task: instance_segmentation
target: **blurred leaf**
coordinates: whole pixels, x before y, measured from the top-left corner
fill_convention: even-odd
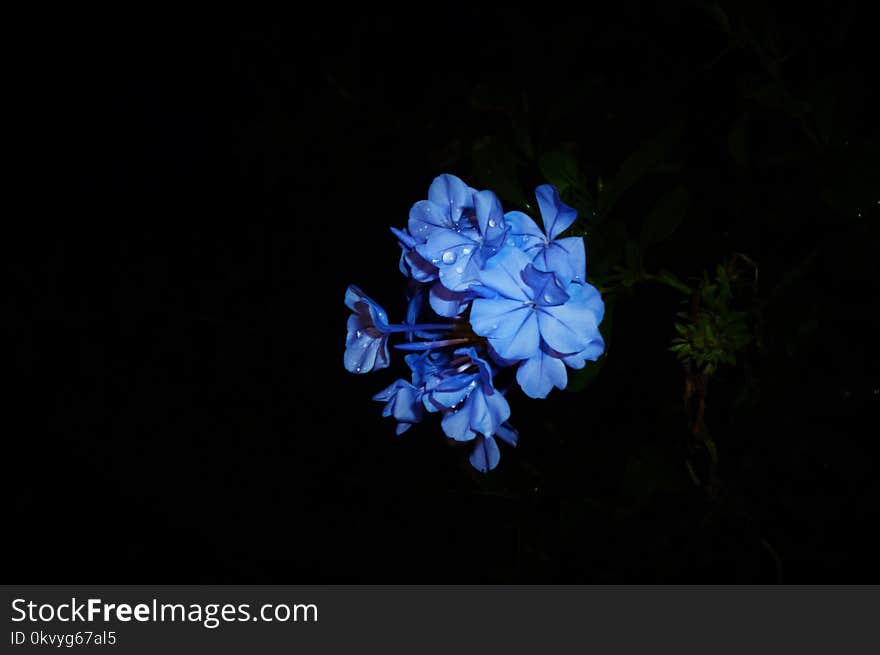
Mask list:
[[[680,140],[683,128],[682,124],[678,123],[664,130],[652,138],[646,141],[634,152],[625,159],[612,179],[605,182],[599,200],[600,212],[604,214],[611,210],[623,193],[643,178],[654,171],[663,161],[669,148]]]
[[[742,167],[746,167],[748,162],[747,145],[747,115],[742,115],[734,124],[731,128],[728,134],[728,148],[735,162]]]
[[[578,392],[584,389],[597,378],[604,362],[604,354],[597,362],[587,361],[583,369],[577,370],[568,369],[568,383],[565,390],[571,392]]]
[[[711,461],[715,466],[719,462],[717,448],[715,443],[713,439],[707,435],[704,440],[705,445],[709,454]]]
[[[642,258],[640,246],[638,242],[631,240],[627,240],[625,246],[625,265],[624,270],[625,274],[623,281],[624,286],[631,286],[643,278]]]
[[[716,3],[701,3],[698,4],[703,10],[707,12],[714,22],[725,32],[730,32],[730,23],[727,15],[723,9]]]
[[[527,200],[518,179],[517,168],[518,159],[515,152],[511,146],[503,142],[489,138],[474,143],[472,154],[474,175],[483,187],[493,189],[505,203],[523,209],[532,210],[532,206]]]
[[[512,133],[514,142],[518,149],[529,159],[533,159],[535,155],[531,136],[528,125],[528,121],[523,117],[515,117],[512,122]]]
[[[693,290],[686,284],[682,281],[674,274],[666,270],[662,270],[655,276],[653,278],[671,287],[688,296],[692,294]]]
[[[624,249],[627,238],[626,228],[622,221],[611,220],[607,221],[587,232],[585,243],[587,250],[587,271],[589,277],[598,281],[605,281],[615,267],[620,264],[624,256]]]
[[[684,186],[678,186],[661,197],[648,214],[642,227],[640,239],[642,248],[659,243],[669,237],[677,228],[683,219],[689,203],[689,192]]]
[[[583,186],[579,171],[578,164],[574,154],[567,150],[554,150],[542,155],[539,161],[539,168],[543,176],[562,193],[572,187]]]

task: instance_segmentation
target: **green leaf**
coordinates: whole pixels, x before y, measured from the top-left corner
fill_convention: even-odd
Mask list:
[[[517,156],[513,148],[508,144],[490,138],[486,138],[474,144],[472,154],[474,175],[484,188],[489,188],[496,192],[506,204],[529,210],[533,209],[526,197],[519,182],[517,171]]]
[[[582,391],[598,377],[605,359],[604,354],[597,362],[587,361],[583,369],[577,370],[568,369],[568,382],[565,391],[574,392]]]
[[[717,448],[715,443],[713,439],[707,435],[704,440],[705,445],[709,454],[711,460],[714,465],[717,465],[719,461],[718,456]]]
[[[623,280],[624,286],[631,286],[643,278],[642,256],[640,246],[636,241],[631,240],[627,240],[625,244],[625,276]]]
[[[643,178],[654,171],[664,159],[671,145],[680,140],[683,127],[680,123],[666,129],[642,144],[639,148],[623,161],[614,177],[606,182],[602,187],[599,201],[600,213],[608,213],[623,193]]]
[[[561,195],[571,188],[583,187],[577,161],[573,153],[567,150],[553,150],[542,155],[538,163],[541,173],[549,183],[557,187]]]
[[[672,235],[684,218],[690,199],[688,190],[684,186],[679,186],[665,194],[658,200],[647,216],[641,230],[640,242],[643,248],[659,243]]]
[[[690,287],[683,282],[674,274],[664,269],[662,270],[655,276],[657,280],[669,286],[686,295],[690,296],[693,291]]]

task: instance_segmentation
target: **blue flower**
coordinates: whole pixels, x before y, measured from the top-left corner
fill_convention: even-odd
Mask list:
[[[443,433],[454,441],[473,443],[469,462],[482,473],[494,469],[500,461],[499,439],[515,447],[519,435],[508,421],[511,411],[504,392],[496,388],[495,378],[507,368],[527,395],[538,399],[567,384],[567,367],[580,368],[603,353],[604,343],[598,329],[605,308],[597,290],[585,281],[585,249],[581,237],[558,238],[575,221],[576,211],[562,203],[556,190],[548,184],[536,189],[544,230],[522,212],[505,212],[493,191],[477,191],[453,175],[440,175],[431,183],[427,199],[413,204],[406,229],[391,228],[401,248],[399,270],[408,277],[405,322],[391,325],[383,309],[354,285],[346,291],[346,304],[350,309],[344,364],[349,371],[363,373],[389,366],[388,339],[394,333],[405,335],[395,348],[404,351],[411,380],[399,379],[372,397],[385,404],[382,415],[397,419],[396,432],[401,435],[428,413],[438,413]]]
[[[492,191],[480,191],[473,195],[474,208],[473,221],[464,215],[453,227],[437,227],[430,232],[425,243],[416,246],[415,250],[426,260],[438,267],[440,280],[444,287],[455,292],[465,292],[471,284],[479,279],[479,273],[486,261],[494,255],[503,243],[506,235],[506,228],[504,214],[500,201]]]
[[[539,270],[556,273],[565,283],[574,280],[586,281],[586,257],[583,238],[579,237],[556,238],[572,224],[577,216],[577,211],[562,202],[556,189],[547,183],[536,188],[536,195],[544,227],[543,232],[530,217],[519,211],[508,212],[505,217],[510,229],[508,244],[516,246],[525,252]]]
[[[456,230],[462,219],[473,211],[475,190],[469,187],[459,178],[453,175],[444,174],[435,178],[429,188],[428,199],[416,202],[410,210],[408,226],[409,232],[419,243],[424,243],[437,229]]]
[[[456,176],[446,174],[436,177],[429,188],[428,199],[415,203],[411,209],[407,230],[391,228],[402,249],[399,266],[402,273],[421,283],[434,283],[430,290],[429,301],[432,308],[440,317],[456,317],[464,312],[472,296],[464,293],[465,287],[461,285],[455,286],[448,282],[439,284],[434,281],[449,277],[450,273],[442,269],[450,262],[453,255],[424,256],[426,243],[438,233],[466,233],[476,231],[474,223],[478,211],[486,216],[485,222],[494,224],[504,217],[487,216],[496,207],[483,207],[485,200],[477,200],[478,193]],[[464,272],[463,259],[451,274],[460,276]],[[456,268],[462,268],[458,273],[454,273]],[[482,205],[477,210],[475,203]]]
[[[496,436],[512,446],[516,446],[518,435],[517,431],[507,423],[503,423],[498,429],[495,435],[491,436],[479,435],[475,441],[473,449],[469,458],[471,465],[482,473],[486,473],[496,467],[500,460],[500,451],[496,442],[493,437]]]
[[[427,384],[424,399],[425,407],[430,411],[443,411],[441,426],[448,437],[458,441],[470,441],[479,434],[491,436],[510,415],[510,408],[503,394],[492,386],[492,372],[489,363],[478,356],[475,348],[456,349],[455,354],[460,356],[449,365],[459,364],[454,368],[450,368],[448,377],[438,376]]]
[[[398,422],[396,433],[400,435],[412,426],[412,424],[420,422],[423,416],[423,408],[420,390],[405,380],[399,379],[387,388],[373,396],[374,400],[386,402],[386,405],[382,413],[383,417],[393,416]]]
[[[348,320],[344,365],[348,371],[361,374],[389,366],[388,339],[388,324],[386,312],[376,303],[362,292],[358,287],[352,285],[346,290],[345,301],[346,306],[353,311]]]
[[[576,282],[562,282],[555,273],[538,270],[523,251],[514,247],[506,247],[486,263],[480,274],[481,293],[488,296],[475,299],[472,304],[470,322],[474,332],[487,338],[495,351],[506,360],[525,360],[516,378],[526,394],[536,398],[545,397],[553,386],[564,388],[568,377],[561,358],[580,354],[593,342],[601,338],[598,327],[603,305],[597,290],[589,284]]]

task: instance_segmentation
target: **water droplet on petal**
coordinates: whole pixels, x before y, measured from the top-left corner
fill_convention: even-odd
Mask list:
[[[470,254],[471,250],[471,248],[465,247],[464,249],[463,247],[462,253],[463,255],[467,255]]]
[[[463,273],[463,267],[459,266],[457,268],[456,266],[455,272],[459,274]]]
[[[359,373],[361,371],[361,367],[359,366],[355,368],[355,372]]]
[[[545,293],[543,297],[544,301],[548,304],[553,302],[553,298],[552,297],[549,293]]]
[[[489,219],[488,224],[489,228],[495,228],[497,225],[497,221],[494,219]]]
[[[442,262],[447,265],[450,265],[456,262],[457,257],[456,254],[452,251],[445,251],[441,257]]]

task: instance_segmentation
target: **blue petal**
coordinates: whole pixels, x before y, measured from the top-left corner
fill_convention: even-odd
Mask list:
[[[470,300],[470,296],[465,292],[459,292],[451,291],[444,286],[441,282],[437,282],[431,286],[429,300],[431,308],[440,316],[450,318],[459,316],[464,310]]]
[[[505,220],[508,227],[508,244],[527,250],[532,247],[543,245],[546,241],[544,233],[531,217],[520,211],[512,211],[505,214]]]
[[[503,395],[499,392],[492,390],[488,393],[481,386],[474,390],[461,407],[454,411],[446,412],[441,422],[441,426],[449,437],[459,441],[472,440],[477,434],[493,434],[500,424],[507,420],[510,415],[509,405]]]
[[[364,323],[360,314],[351,314],[348,320],[348,331],[343,361],[345,368],[352,373],[362,374],[388,367],[390,361],[388,349],[388,335],[379,332]]]
[[[480,260],[471,261],[479,255],[480,244],[476,239],[480,237],[475,230],[460,231],[450,230],[436,230],[425,244],[417,246],[416,250],[423,257],[428,260],[438,268],[440,281],[449,289],[455,291],[464,291],[471,281],[476,281],[479,274],[479,268]]]
[[[578,353],[563,358],[564,363],[568,366],[574,369],[582,369],[585,365],[586,361],[596,361],[603,354],[605,347],[605,343],[600,334],[597,338],[589,342],[585,348]]]
[[[584,349],[588,343],[599,336],[597,317],[593,309],[591,295],[587,288],[593,289],[590,285],[570,283],[567,290],[571,297],[570,301],[563,305],[538,308],[538,320],[542,337],[549,347],[565,355],[577,353]]]
[[[346,289],[345,302],[347,307],[358,314],[363,316],[364,324],[374,326],[381,331],[384,331],[388,324],[387,316],[384,310],[374,301],[365,294],[355,285],[351,285]]]
[[[447,353],[435,351],[428,351],[417,354],[410,354],[405,356],[405,362],[412,372],[412,381],[415,386],[420,387],[426,384],[432,376],[445,367],[449,360],[449,357]]]
[[[523,280],[532,288],[534,301],[540,306],[546,306],[561,305],[569,300],[569,296],[559,283],[554,273],[548,272],[540,271],[530,264],[525,267],[522,274]]]
[[[474,439],[477,435],[470,427],[469,418],[468,414],[462,410],[446,412],[441,421],[441,426],[444,432],[448,437],[457,441],[468,441]]]
[[[500,425],[510,417],[510,407],[504,395],[493,389],[480,386],[478,390],[470,396],[467,403],[470,407],[470,426],[476,432],[486,435],[493,435]]]
[[[409,214],[408,229],[417,242],[423,243],[436,229],[454,229],[455,224],[444,207],[427,200],[423,200],[415,203],[410,210]]]
[[[405,230],[400,230],[391,226],[390,230],[398,240],[402,248],[409,250],[413,248],[419,242]]]
[[[471,327],[476,334],[492,339],[496,339],[504,341],[513,337],[529,316],[534,314],[534,309],[522,301],[500,297],[496,298],[477,298],[472,303],[470,318]],[[506,356],[499,351],[502,356]]]
[[[540,185],[536,190],[536,196],[540,210],[546,234],[551,240],[556,238],[561,233],[571,226],[577,216],[577,211],[561,201],[558,191],[551,184]]]
[[[460,406],[471,396],[478,386],[477,376],[473,374],[459,374],[444,378],[436,377],[429,381],[423,399],[423,403],[431,412],[440,409],[449,409]]]
[[[419,255],[415,250],[404,253],[403,257],[406,263],[407,271],[404,272],[418,282],[425,283],[433,281],[438,278],[438,268]]]
[[[419,288],[410,299],[407,306],[406,317],[406,324],[411,325],[415,325],[424,305],[424,295],[423,288]]]
[[[477,348],[471,347],[460,348],[455,350],[453,354],[460,356],[468,356],[477,367],[479,376],[485,388],[493,388],[493,376],[492,369],[489,363],[478,355],[476,349]]]
[[[516,446],[518,439],[518,431],[511,426],[509,422],[504,422],[497,428],[495,435],[507,443],[512,446]]]
[[[561,360],[542,350],[535,356],[521,363],[517,371],[517,380],[524,393],[533,398],[545,398],[554,386],[561,389],[565,388],[567,384],[567,374],[565,366]]]
[[[598,290],[591,284],[583,282],[577,285],[581,287],[584,298],[584,303],[594,315],[597,324],[601,324],[604,317],[604,303]]]
[[[374,400],[387,402],[382,414],[384,417],[393,416],[398,422],[411,424],[421,422],[423,415],[423,408],[420,396],[420,390],[405,380],[399,379],[387,388],[373,396]]]
[[[476,442],[469,458],[471,465],[482,473],[486,473],[496,467],[500,460],[500,452],[497,444],[493,438],[480,436]]]
[[[533,262],[539,269],[555,273],[566,283],[574,280],[581,281],[585,280],[586,272],[586,258],[583,237],[568,237],[563,239],[552,241],[546,248],[542,248],[537,254]]]
[[[523,281],[521,273],[530,262],[529,256],[516,247],[507,246],[485,262],[482,270],[479,275],[479,282],[483,285],[492,289],[502,297],[524,301],[531,301],[531,288]]]
[[[442,174],[434,179],[429,187],[428,200],[443,208],[445,215],[449,217],[454,223],[458,222],[464,209],[473,209],[474,205],[473,197],[476,191],[469,187],[459,177],[449,174]]]
[[[506,314],[496,333],[487,336],[492,346],[499,355],[505,359],[514,360],[528,359],[538,352],[540,345],[540,329],[537,314],[532,308],[523,306],[523,310]],[[487,302],[498,302],[496,301],[483,301]]]
[[[474,197],[475,211],[479,230],[486,243],[492,246],[500,246],[506,232],[506,228],[503,209],[500,201],[494,192],[486,190],[478,192]]]

